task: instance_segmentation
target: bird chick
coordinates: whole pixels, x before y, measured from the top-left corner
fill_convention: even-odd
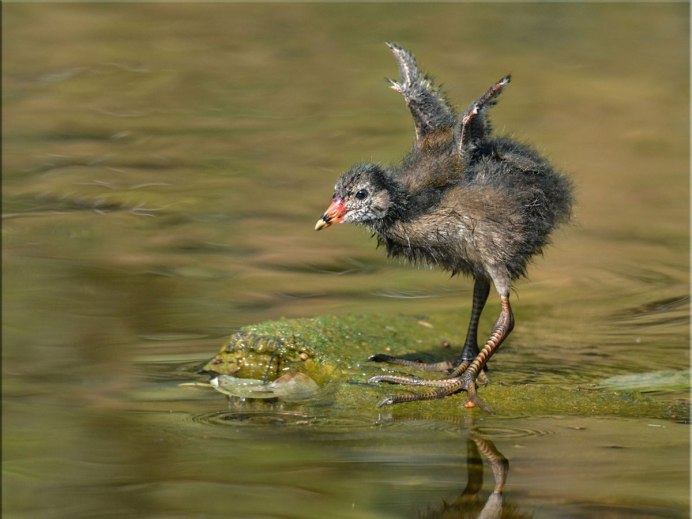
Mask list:
[[[403,257],[415,264],[424,263],[457,274],[465,274],[474,277],[473,300],[469,326],[462,352],[455,361],[424,364],[381,354],[373,355],[370,360],[448,372],[441,380],[388,375],[373,377],[370,382],[385,382],[430,387],[426,392],[392,396],[381,401],[379,406],[408,401],[440,398],[463,390],[467,392],[466,407],[485,406],[477,396],[477,380],[489,359],[514,328],[514,319],[509,300],[512,281],[526,274],[527,264],[533,256],[541,252],[554,228],[570,219],[572,202],[571,182],[530,147],[506,137],[493,137],[486,113],[510,81],[510,75],[500,79],[458,116],[434,82],[419,69],[413,55],[399,45],[387,43],[399,65],[400,81],[389,80],[391,87],[402,95],[413,117],[416,141],[399,164],[387,166],[371,163],[355,164],[338,179],[330,205],[314,227],[317,231],[342,222],[362,224],[369,228],[390,257]],[[491,281],[500,295],[501,311],[483,348],[478,347],[478,322],[488,298]]]

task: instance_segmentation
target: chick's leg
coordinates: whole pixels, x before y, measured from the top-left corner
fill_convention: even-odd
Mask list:
[[[491,356],[496,352],[500,345],[513,329],[514,325],[514,319],[509,300],[508,292],[501,296],[501,313],[493,327],[492,333],[484,346],[479,353],[460,377],[463,389],[467,391],[469,397],[464,407],[473,407],[477,405],[484,407],[477,396],[476,387],[476,379],[483,368]]]
[[[478,355],[479,351],[477,340],[479,319],[488,298],[490,287],[488,280],[480,278],[474,282],[473,301],[469,325],[463,349],[459,357],[452,363],[446,361],[431,363],[427,363],[398,358],[387,354],[374,354],[367,359],[376,362],[384,362],[397,365],[410,367],[426,371],[446,371],[453,370],[450,376],[458,376],[465,370],[473,359]]]
[[[470,364],[479,354],[479,350],[477,341],[479,320],[488,298],[490,289],[490,283],[485,278],[477,278],[474,283],[473,302],[470,321],[464,346],[461,354],[454,364],[454,368],[449,377],[455,377],[460,375],[467,369]]]

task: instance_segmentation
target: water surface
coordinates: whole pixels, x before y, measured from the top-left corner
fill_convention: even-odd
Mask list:
[[[502,383],[503,371],[518,379],[558,384],[598,384],[613,377],[669,372],[672,380],[689,370],[689,14],[686,3],[616,5],[570,4],[357,5],[7,4],[3,6],[3,512],[6,517],[438,517],[477,516],[495,485],[489,460],[473,452],[478,437],[510,461],[504,496],[505,514],[516,517],[687,517],[689,504],[689,426],[673,421],[587,416],[491,416],[459,410],[459,420],[442,420],[434,414],[398,420],[372,406],[357,410],[301,405],[231,407],[218,393],[178,387],[241,325],[269,319],[363,312],[425,314],[455,308],[464,327],[470,307],[470,281],[389,261],[361,229],[341,226],[316,234],[312,226],[327,204],[338,173],[358,160],[397,161],[412,140],[412,123],[403,102],[382,79],[398,73],[384,40],[409,46],[460,108],[509,71],[514,78],[492,115],[496,130],[532,142],[575,180],[577,199],[573,224],[559,231],[545,257],[538,258],[513,295],[518,326],[493,362],[493,383]],[[689,400],[686,385],[659,383],[656,388],[636,387],[667,401]],[[490,328],[498,301],[492,296],[481,326]],[[474,495],[466,484],[482,481]]]

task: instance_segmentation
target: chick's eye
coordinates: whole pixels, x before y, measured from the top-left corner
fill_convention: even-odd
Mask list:
[[[355,195],[358,200],[362,200],[368,197],[368,191],[365,189],[361,189]]]

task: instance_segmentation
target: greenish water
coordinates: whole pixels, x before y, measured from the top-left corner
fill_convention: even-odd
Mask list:
[[[365,386],[358,409],[331,406],[323,400],[305,404],[228,403],[216,392],[181,387],[238,327],[263,320],[350,313],[411,314],[428,323],[441,311],[459,311],[459,336],[463,336],[471,301],[470,281],[389,261],[362,230],[344,225],[316,234],[312,226],[327,205],[338,172],[358,160],[396,161],[412,141],[412,124],[403,102],[382,79],[398,73],[384,40],[408,45],[461,109],[505,72],[514,78],[492,115],[495,128],[533,143],[574,179],[578,195],[574,224],[559,231],[544,258],[538,258],[513,295],[517,328],[492,362],[492,384],[537,382],[558,387],[586,384],[637,390],[665,402],[689,401],[689,28],[688,4],[354,4],[3,4],[3,337],[3,517],[335,517],[372,518],[477,516],[495,484],[488,452],[498,452],[510,461],[503,502],[507,517],[689,517],[689,427],[683,421],[591,415],[487,415],[459,410],[458,417],[441,416],[432,402],[424,412],[393,413],[375,408],[380,396]],[[409,349],[436,356],[446,335],[432,327],[429,342],[412,342]],[[481,326],[488,331],[498,305],[493,293]],[[480,491],[458,497],[481,477]]]

